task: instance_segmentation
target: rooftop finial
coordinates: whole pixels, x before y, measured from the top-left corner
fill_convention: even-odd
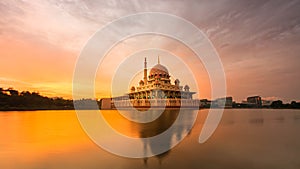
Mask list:
[[[160,59],[158,54],[158,64],[160,64]]]

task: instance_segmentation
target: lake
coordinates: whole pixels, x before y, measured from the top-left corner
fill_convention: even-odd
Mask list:
[[[184,139],[180,143],[170,150],[162,154],[147,158],[129,158],[117,156],[102,149],[89,138],[82,128],[77,118],[75,111],[71,110],[56,111],[58,110],[48,111],[0,112],[0,168],[43,169],[71,168],[94,169],[104,168],[111,169],[140,169],[144,168],[187,169],[199,168],[210,169],[235,168],[248,169],[300,169],[300,110],[270,109],[226,109],[218,127],[212,136],[203,144],[198,143],[199,135],[208,112],[205,108],[196,112],[191,112],[186,119],[176,125],[176,130],[172,130],[173,134],[169,139],[171,147],[175,139]],[[118,132],[133,138],[149,138],[162,133],[173,125],[179,113],[173,110],[163,114],[152,122],[140,125],[131,121],[126,120],[115,110],[107,110],[102,112],[109,124]],[[198,117],[192,127],[192,116],[198,112]],[[113,143],[118,141],[112,138],[106,137]],[[86,111],[86,117],[89,118],[89,111]],[[127,147],[133,151],[136,147]],[[148,142],[148,150],[152,148]]]

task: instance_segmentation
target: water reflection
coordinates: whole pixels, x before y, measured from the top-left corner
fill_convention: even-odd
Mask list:
[[[264,123],[264,119],[262,118],[252,118],[254,119],[249,119],[249,122],[252,124],[263,124]]]
[[[300,116],[299,115],[295,115],[294,118],[294,120],[300,120]]]
[[[104,117],[110,126],[118,132],[127,136],[134,137],[142,138],[143,146],[144,155],[151,154],[158,154],[154,156],[158,159],[160,166],[164,158],[170,153],[171,149],[178,141],[182,140],[185,136],[190,134],[192,126],[194,122],[193,120],[197,114],[198,110],[180,110],[184,115],[179,117],[179,108],[174,110],[164,110],[158,118],[151,122],[145,123],[140,123],[134,122],[139,119],[142,112],[137,113],[136,111],[124,110],[118,110],[121,111],[127,111],[125,112],[112,111],[102,112]],[[167,129],[170,134],[166,134],[162,143],[164,144],[158,145],[156,140],[150,138],[158,135],[166,131]],[[144,115],[144,121],[148,121],[145,118],[153,119],[159,112],[153,110],[147,112]],[[160,154],[159,153],[161,152],[161,146],[163,146],[170,150]],[[144,158],[143,162],[146,167],[148,164],[148,158]],[[120,114],[120,113],[125,114],[133,121],[129,120]],[[174,123],[177,118],[177,124]],[[169,128],[173,125],[176,125],[171,128]]]
[[[172,147],[175,140],[179,140],[189,134],[181,143],[165,153],[144,159],[136,159],[124,158],[107,152],[92,142],[82,130],[74,111],[0,112],[0,168],[26,169],[39,168],[49,169],[58,168],[91,168],[95,169],[102,168],[145,169],[170,168],[175,169],[187,168],[191,169],[206,168],[251,168],[255,169],[264,168],[280,169],[285,168],[296,169],[300,168],[299,156],[300,152],[299,132],[300,128],[300,110],[250,109],[226,109],[223,115],[222,120],[216,131],[210,139],[202,145],[198,143],[199,134],[209,110],[199,110],[196,123],[191,132],[188,132],[195,112],[187,112],[182,117],[171,111],[162,115],[167,118],[159,119],[156,123],[141,125],[126,121],[123,116],[119,116],[117,111],[111,110],[102,112],[106,114],[110,114],[109,119],[116,130],[132,138],[148,138],[141,143],[145,152],[157,152],[157,146],[154,142],[150,141],[151,135],[162,133],[162,129],[172,129],[171,134],[166,136],[166,142],[164,146]],[[180,123],[176,123],[173,118],[181,118]],[[108,134],[107,136],[108,141],[115,142]],[[91,117],[88,111],[85,111],[87,118]],[[133,151],[136,147],[127,147]],[[233,120],[234,125],[230,125]]]
[[[178,116],[179,112],[179,110],[165,110],[159,117],[152,121],[147,123],[140,123],[133,121],[129,120],[123,116],[117,111],[106,111],[102,112],[102,114],[111,127],[120,133],[125,135],[128,136],[138,138],[143,138],[152,137],[157,135],[160,134],[166,130],[174,123]],[[153,119],[153,116],[156,116],[157,112],[156,111],[152,111],[146,112],[144,115],[144,112],[140,112],[140,114],[138,114],[134,111],[126,110],[119,110],[125,112],[121,112],[121,113],[125,113],[132,119],[138,119],[142,113],[145,119],[146,118]]]
[[[274,119],[278,122],[283,123],[285,119],[282,115],[277,117]]]

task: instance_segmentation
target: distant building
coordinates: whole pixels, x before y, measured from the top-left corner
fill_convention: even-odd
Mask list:
[[[101,105],[101,109],[111,109],[113,107],[112,103],[112,99],[110,98],[104,98],[100,100]]]
[[[231,97],[225,97],[223,98],[219,98],[213,101],[213,107],[224,108],[222,107],[227,108],[232,108],[233,100],[233,98]]]
[[[200,107],[206,108],[210,108],[211,106],[212,101],[207,99],[201,99],[200,102]]]
[[[262,100],[260,96],[250,96],[252,97],[247,97],[247,104],[252,107],[257,107],[258,108],[262,107]]]
[[[262,107],[270,107],[272,103],[272,101],[268,100],[263,100],[261,101],[262,103]]]

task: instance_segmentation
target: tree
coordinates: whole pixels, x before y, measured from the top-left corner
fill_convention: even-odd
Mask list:
[[[280,100],[276,100],[278,101],[274,101],[271,103],[271,107],[274,108],[282,108],[283,106],[283,102]]]

